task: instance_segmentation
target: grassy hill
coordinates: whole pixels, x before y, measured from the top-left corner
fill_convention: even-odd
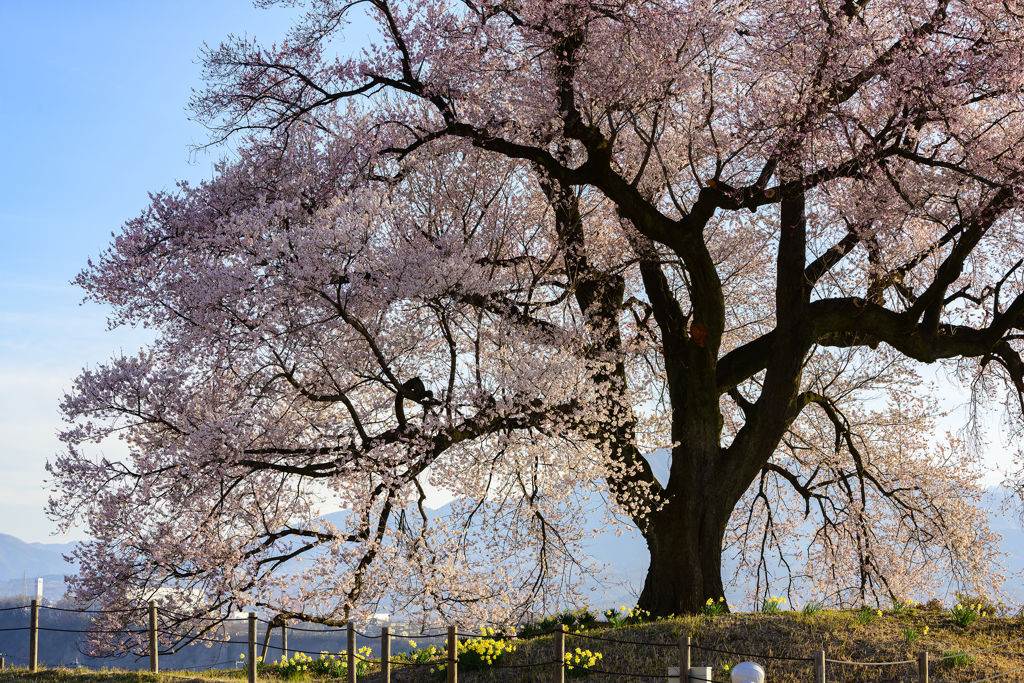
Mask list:
[[[632,674],[665,675],[667,667],[678,664],[678,638],[689,635],[693,640],[692,665],[713,667],[714,681],[729,681],[728,669],[743,661],[756,661],[765,665],[768,683],[807,683],[812,680],[811,662],[763,659],[698,649],[707,648],[780,657],[810,658],[813,650],[824,650],[828,659],[867,662],[915,661],[918,652],[929,651],[932,661],[929,674],[933,682],[968,683],[1000,674],[999,681],[1024,681],[1024,641],[977,653],[973,651],[1024,637],[1024,620],[1014,617],[986,617],[967,627],[953,625],[946,610],[915,609],[901,613],[824,610],[813,615],[786,611],[775,614],[746,613],[711,617],[683,617],[614,628],[601,627],[566,636],[566,649],[600,652],[602,656],[595,668]],[[142,672],[53,669],[30,674],[22,668],[0,672],[0,683],[176,683],[188,678],[194,681],[242,681],[246,674],[239,670],[200,673],[168,672],[155,676]],[[917,664],[869,667],[828,663],[826,681],[863,682],[917,681]],[[503,683],[522,683],[554,680],[554,665],[533,668],[487,669],[472,672],[460,665],[459,677],[463,682],[492,681]],[[555,637],[548,635],[525,641],[500,664],[522,665],[552,661]],[[391,674],[396,683],[432,683],[443,679],[426,667]],[[577,680],[602,683],[606,681],[651,682],[652,678],[594,673]],[[283,680],[274,667],[260,673],[263,680],[278,682]],[[974,653],[939,662],[934,658],[955,653]],[[318,681],[317,676],[300,676],[292,681]],[[378,677],[372,671],[362,680],[371,683]]]

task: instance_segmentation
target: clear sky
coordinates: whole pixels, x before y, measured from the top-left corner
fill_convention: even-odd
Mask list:
[[[60,450],[58,402],[82,368],[120,352],[133,353],[148,339],[144,332],[128,330],[106,331],[106,311],[94,304],[81,305],[82,292],[68,284],[90,257],[96,257],[123,222],[139,214],[147,203],[147,192],[173,188],[176,179],[197,181],[210,176],[212,163],[227,150],[190,156],[190,144],[206,140],[206,131],[185,112],[192,87],[200,87],[198,57],[203,42],[215,45],[232,32],[270,42],[285,35],[293,9],[256,10],[248,0],[174,0],[170,2],[116,2],[107,0],[31,2],[0,0],[0,151],[0,446],[0,531],[28,541],[52,542],[70,539],[50,537],[55,526],[45,518],[44,463]],[[349,27],[345,40],[357,45],[365,42],[365,27]]]
[[[0,0],[0,138],[0,452],[0,531],[31,542],[81,540],[81,530],[68,537],[50,537],[55,526],[45,518],[45,462],[60,450],[58,403],[81,369],[120,352],[133,353],[148,340],[145,332],[129,330],[106,331],[105,310],[92,304],[81,305],[82,292],[68,284],[78,271],[104,248],[123,222],[137,215],[147,205],[147,192],[172,188],[175,180],[197,181],[210,175],[212,162],[227,150],[191,157],[189,145],[206,140],[206,130],[187,119],[186,107],[192,88],[201,86],[197,58],[202,43],[216,44],[230,33],[247,34],[266,42],[281,38],[289,25],[292,9],[258,10],[246,0],[175,0],[171,2],[49,1]],[[366,25],[349,27],[345,37],[347,48],[366,43]],[[992,462],[1007,462],[997,441]]]

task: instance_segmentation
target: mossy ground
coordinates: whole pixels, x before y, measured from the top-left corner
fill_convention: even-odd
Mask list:
[[[939,683],[969,683],[1024,666],[1024,642],[971,655],[970,662],[955,666],[934,660],[945,651],[968,652],[1024,637],[1024,621],[1012,618],[987,617],[964,629],[951,624],[946,612],[917,609],[903,614],[888,613],[868,619],[855,611],[826,610],[809,616],[796,612],[725,615],[713,618],[685,617],[619,628],[587,631],[585,635],[636,643],[615,643],[569,634],[566,639],[566,649],[581,648],[603,653],[599,668],[610,671],[663,676],[669,666],[677,666],[679,637],[690,636],[694,645],[691,657],[693,666],[712,666],[715,681],[728,681],[725,666],[749,660],[765,665],[768,683],[808,683],[813,679],[810,662],[761,659],[701,650],[697,647],[809,659],[814,650],[824,650],[828,659],[856,661],[883,661],[916,660],[918,652],[931,652],[930,680]],[[155,676],[146,672],[45,669],[32,674],[21,668],[0,672],[0,683],[180,683],[187,679],[204,682],[245,680],[244,670],[201,672],[166,672]],[[828,663],[826,681],[886,683],[918,681],[916,663],[881,667],[865,667]],[[532,668],[494,669],[476,672],[459,671],[462,682],[537,683],[556,680],[554,665]],[[521,665],[551,661],[554,655],[554,636],[545,636],[525,641],[503,664]],[[394,683],[436,683],[440,676],[426,668],[392,672]],[[654,679],[631,675],[592,675],[580,680],[649,683]],[[999,677],[999,681],[1024,681],[1024,669]],[[926,625],[929,632],[908,643],[906,628],[922,634]],[[271,670],[260,676],[267,681],[281,681]],[[361,681],[373,683],[380,677],[372,672]]]

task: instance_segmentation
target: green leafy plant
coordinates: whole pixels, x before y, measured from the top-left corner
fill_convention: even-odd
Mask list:
[[[566,652],[564,663],[566,675],[572,678],[578,678],[588,676],[591,671],[603,657],[602,653],[582,649],[578,647],[575,650]]]
[[[700,611],[701,614],[706,617],[716,617],[725,613],[726,609],[726,604],[721,596],[717,601],[710,597]]]
[[[912,626],[903,628],[901,632],[904,641],[907,645],[911,645],[919,639],[921,634]]]
[[[868,606],[864,606],[857,612],[856,623],[859,625],[867,625],[872,623],[874,619],[882,615],[882,611],[876,608],[872,608]]]
[[[955,625],[961,627],[968,627],[983,617],[987,615],[980,604],[975,604],[963,605],[959,603],[949,610],[949,619]]]
[[[781,606],[786,602],[784,599],[775,597],[769,597],[764,600],[761,607],[761,612],[765,614],[775,614],[781,611]]]
[[[944,650],[941,654],[941,660],[942,666],[952,668],[969,665],[974,661],[972,657],[965,652],[956,650]]]
[[[810,616],[822,612],[824,609],[824,605],[819,602],[811,601],[804,605],[801,611],[803,615]]]
[[[920,605],[912,599],[904,600],[894,599],[892,602],[892,612],[895,614],[900,615],[909,613]]]

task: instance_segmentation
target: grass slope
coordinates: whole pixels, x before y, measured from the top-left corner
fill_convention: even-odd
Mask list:
[[[1023,619],[987,617],[964,629],[950,623],[947,612],[918,610],[905,614],[886,613],[872,617],[856,611],[827,610],[811,615],[794,612],[771,614],[746,613],[708,618],[696,616],[672,619],[618,628],[601,628],[566,636],[566,650],[587,649],[604,655],[597,667],[603,670],[665,676],[667,667],[678,664],[678,638],[689,635],[693,640],[692,665],[712,667],[715,681],[729,681],[727,669],[743,661],[757,661],[766,667],[768,683],[809,683],[812,679],[811,662],[769,660],[701,650],[697,647],[788,657],[810,658],[813,650],[824,650],[828,659],[871,662],[915,660],[918,652],[928,651],[931,657],[930,680],[939,683],[968,683],[1024,667],[1024,641],[971,655],[959,663],[934,661],[937,656],[951,651],[969,652],[1024,637]],[[245,671],[169,672],[157,675],[141,672],[53,669],[30,673],[23,669],[0,671],[0,683],[179,683],[183,681],[245,681]],[[878,667],[866,667],[828,663],[826,681],[863,682],[917,681],[917,664]],[[531,668],[493,669],[475,672],[459,671],[462,682],[538,683],[555,679],[554,665]],[[517,651],[501,664],[519,665],[548,662],[554,658],[554,636],[545,636],[520,643]],[[444,679],[425,668],[392,673],[395,683],[434,683]],[[582,679],[598,683],[613,681],[652,683],[650,678],[594,674]],[[1000,681],[1024,681],[1024,668],[996,679]],[[261,680],[277,683],[282,680],[272,670],[261,673]],[[908,643],[906,629],[922,634],[926,625],[929,632]],[[372,683],[379,677],[372,673],[360,681]],[[618,643],[584,636],[634,642]]]

